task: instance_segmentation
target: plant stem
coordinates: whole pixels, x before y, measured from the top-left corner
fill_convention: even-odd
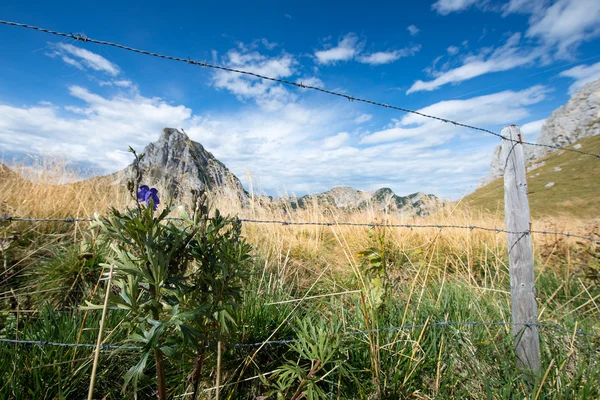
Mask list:
[[[216,400],[219,400],[220,394],[220,386],[221,366],[221,341],[219,341],[218,344],[218,350],[217,365],[216,386]]]
[[[291,399],[292,400],[298,400],[302,394],[302,391],[304,387],[313,376],[319,369],[321,361],[317,359],[315,363],[304,380],[300,383],[295,393]]]
[[[105,296],[101,319],[100,323],[95,352],[92,372],[90,380],[90,384],[88,394],[88,400],[93,400],[93,393],[98,362],[99,358],[100,348],[102,341],[102,336],[105,319],[107,311],[109,298],[111,287],[114,264],[111,264],[109,271]]]
[[[166,400],[166,391],[165,376],[163,358],[163,354],[160,349],[156,348],[155,353],[157,381],[158,399],[162,400]]]
[[[206,348],[205,343],[202,343],[202,349],[196,358],[194,365],[192,380],[193,386],[193,393],[192,400],[196,400],[199,383],[205,354],[205,350]]]
[[[165,368],[164,369],[163,355],[162,351],[158,348],[154,348],[155,355],[156,371],[157,382],[158,400],[166,400]],[[160,296],[158,288],[154,285],[150,285],[149,289],[151,297],[153,297],[158,304],[159,298]],[[160,317],[158,309],[154,308],[152,312],[154,320],[158,321]]]

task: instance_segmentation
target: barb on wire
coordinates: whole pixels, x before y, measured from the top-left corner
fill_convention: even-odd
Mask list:
[[[432,119],[462,127],[487,133],[508,141],[515,142],[519,141],[508,138],[500,134],[487,129],[428,114],[398,106],[391,105],[377,101],[361,98],[330,90],[297,82],[271,77],[248,71],[208,63],[205,61],[198,61],[192,60],[189,56],[185,58],[161,54],[139,49],[116,43],[100,40],[90,38],[80,33],[68,33],[60,32],[27,24],[8,21],[0,20],[0,24],[12,26],[20,27],[76,40],[114,47],[124,50],[168,60],[182,62],[193,65],[240,74],[293,86],[305,89],[309,89],[331,95],[344,98],[350,101],[356,101],[380,107],[392,109],[421,116],[422,117]],[[591,153],[579,150],[557,146],[526,142],[522,142],[522,144],[563,150],[596,157],[600,159],[600,154]]]
[[[475,230],[522,235],[533,233],[544,235],[562,236],[581,239],[593,242],[600,241],[600,237],[597,238],[575,234],[567,232],[556,232],[536,230],[520,231],[509,231],[499,228],[485,227],[473,225],[451,225],[429,224],[402,224],[370,223],[334,222],[324,222],[271,220],[246,219],[240,218],[239,221],[245,223],[268,224],[278,224],[284,226],[338,226],[365,227],[369,228],[378,227],[397,228],[418,229],[467,229],[471,231]],[[33,223],[40,222],[62,222],[66,223],[83,222],[91,222],[95,219],[89,218],[35,218],[4,216],[0,216],[0,221],[13,222],[29,222]],[[169,220],[183,221],[183,218],[165,218]]]
[[[9,339],[0,339],[0,343],[18,344],[33,345],[48,346],[69,347],[90,347],[95,348],[97,344],[77,343],[63,343],[48,341],[21,340]],[[138,350],[142,347],[132,346],[123,346],[108,344],[103,344],[99,347],[104,350],[114,349],[133,350]]]
[[[552,329],[567,334],[595,338],[600,338],[600,334],[593,334],[580,330],[569,330],[557,324],[535,323],[516,323],[504,321],[493,321],[489,322],[479,321],[440,321],[440,322],[398,326],[394,327],[387,327],[378,329],[344,332],[348,336],[354,336],[366,334],[405,330],[411,330],[430,327],[471,326],[517,326],[521,325],[529,328],[534,327]],[[68,347],[96,347],[96,344],[76,343],[61,343],[49,341],[20,340],[12,339],[0,339],[0,343]],[[281,345],[285,345],[295,343],[298,339],[286,339],[282,340],[275,340],[263,342],[249,343],[238,343],[226,345],[233,348],[241,348]],[[103,344],[100,349],[107,350],[113,349],[136,350],[142,349],[136,346],[123,346],[108,344]],[[206,347],[215,347],[210,345]]]

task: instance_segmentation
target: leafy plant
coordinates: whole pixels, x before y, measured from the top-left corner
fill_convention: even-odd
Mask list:
[[[339,397],[339,381],[350,376],[350,368],[346,365],[347,357],[343,352],[342,337],[339,326],[330,327],[322,321],[318,322],[308,319],[298,320],[296,330],[297,340],[289,346],[295,359],[287,359],[286,363],[276,370],[273,375],[274,380],[270,383],[271,389],[268,395],[276,395],[278,399],[289,399],[296,400],[302,398],[313,400],[328,398],[327,393],[333,393],[336,385]],[[262,382],[267,383],[264,377]]]
[[[206,345],[210,340],[219,339],[233,320],[229,312],[241,298],[242,281],[251,262],[251,247],[241,239],[241,222],[235,218],[223,217],[217,209],[210,218],[205,194],[196,192],[193,217],[169,218],[173,208],[170,203],[159,213],[154,212],[159,201],[157,189],[132,183],[131,188],[136,190],[137,207],[120,211],[114,208],[105,217],[97,218],[94,226],[110,244],[111,252],[109,259],[114,269],[113,281],[116,288],[109,301],[111,307],[125,310],[129,313],[123,325],[130,332],[128,341],[142,346],[140,361],[125,374],[125,385],[132,381],[135,385],[153,357],[156,367],[158,398],[166,399],[165,367],[164,358],[196,353],[196,361],[191,380],[193,391],[197,391]],[[89,308],[101,307],[88,303]]]

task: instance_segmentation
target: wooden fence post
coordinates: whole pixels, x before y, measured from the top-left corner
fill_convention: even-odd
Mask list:
[[[535,290],[533,250],[530,229],[530,212],[528,200],[528,188],[526,178],[526,169],[521,134],[518,126],[511,125],[502,129],[502,136],[510,140],[502,139],[502,158],[505,162],[504,179],[505,219],[507,233],[508,251],[510,271],[511,305],[513,329],[512,329],[515,341],[515,351],[518,367],[537,375],[540,367],[540,355],[538,317]]]

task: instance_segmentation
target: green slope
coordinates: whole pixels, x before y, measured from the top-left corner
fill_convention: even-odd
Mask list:
[[[558,151],[550,154],[536,162],[546,161],[544,165],[527,173],[527,178],[531,213],[534,218],[562,216],[580,218],[598,218],[600,214],[600,159],[572,152]],[[493,212],[503,212],[504,205],[503,196],[503,178],[499,178],[484,187],[477,190],[463,199],[463,203],[472,210],[483,210]],[[583,139],[578,142],[581,146],[580,150],[597,154],[600,153],[600,135]],[[548,182],[554,182],[553,186],[546,188]],[[560,171],[554,170],[560,167]]]

